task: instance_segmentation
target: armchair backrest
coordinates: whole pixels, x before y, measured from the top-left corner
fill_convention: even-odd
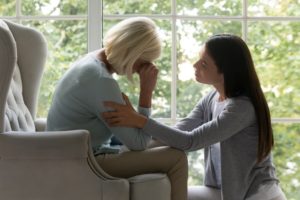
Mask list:
[[[47,53],[47,48],[46,41],[41,33],[31,28],[18,24],[4,20],[0,20],[0,59],[1,63],[0,70],[0,88],[1,92],[0,97],[0,132],[15,131],[35,131],[34,122],[35,117],[38,93]]]

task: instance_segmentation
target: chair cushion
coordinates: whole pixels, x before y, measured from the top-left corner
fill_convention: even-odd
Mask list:
[[[146,200],[170,200],[171,198],[171,187],[170,182],[166,174],[161,174],[158,173],[154,174],[145,174],[136,176],[129,178],[130,186],[130,194],[131,200],[139,200],[141,199]]]
[[[16,66],[14,70],[13,77],[11,81],[6,103],[5,118],[5,132],[10,131],[35,131],[35,129],[34,122],[30,113],[27,107],[24,102],[22,91],[22,81],[20,71],[18,66]]]

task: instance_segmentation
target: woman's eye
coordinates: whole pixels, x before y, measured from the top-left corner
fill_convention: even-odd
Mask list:
[[[207,67],[207,64],[206,63],[202,61],[201,64],[202,67]]]

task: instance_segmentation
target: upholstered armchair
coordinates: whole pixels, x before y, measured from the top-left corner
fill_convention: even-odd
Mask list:
[[[44,132],[45,120],[36,120],[36,111],[37,97],[46,57],[47,51],[45,38],[36,30],[14,23],[0,19],[0,199],[7,200],[104,200],[170,200],[170,183],[165,174],[147,174],[125,179],[116,178],[106,174],[96,162],[91,150],[89,133],[85,130],[76,130],[52,132]]]

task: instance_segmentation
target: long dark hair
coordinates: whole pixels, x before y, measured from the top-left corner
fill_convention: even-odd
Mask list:
[[[256,72],[251,54],[245,42],[238,36],[227,34],[222,34],[218,35],[215,35],[208,39],[205,44],[206,50],[213,60],[218,68],[219,72],[223,73],[224,79],[224,84],[225,96],[229,98],[243,95],[249,97],[254,106],[259,130],[258,144],[257,159],[257,163],[261,162],[264,158],[268,156],[274,144],[273,133],[271,124],[271,120],[269,108],[263,92]]]

